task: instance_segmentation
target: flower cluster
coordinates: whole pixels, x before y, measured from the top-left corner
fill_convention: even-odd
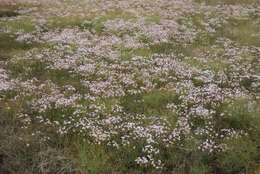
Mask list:
[[[223,105],[232,103],[238,99],[245,98],[250,101],[259,100],[259,88],[260,84],[259,69],[259,62],[260,48],[254,45],[245,44],[240,40],[229,38],[219,33],[224,30],[229,20],[239,20],[243,18],[250,21],[250,14],[259,15],[259,8],[239,5],[213,6],[195,3],[190,0],[127,1],[105,0],[95,1],[87,0],[78,5],[69,7],[62,5],[63,1],[53,2],[53,6],[48,13],[32,11],[33,16],[43,19],[37,21],[35,31],[27,33],[19,32],[16,41],[23,43],[40,43],[46,46],[28,50],[22,55],[12,56],[0,70],[0,92],[5,94],[9,90],[16,92],[14,96],[4,100],[15,102],[26,101],[23,108],[17,113],[24,124],[23,128],[35,129],[35,133],[40,132],[33,124],[39,125],[39,129],[45,126],[52,129],[60,136],[74,134],[79,135],[93,142],[118,149],[125,147],[130,147],[138,152],[135,160],[136,164],[145,167],[151,166],[159,170],[164,168],[163,152],[174,147],[184,148],[186,142],[190,142],[196,149],[209,154],[214,153],[222,153],[228,148],[225,140],[248,135],[246,130],[225,125],[218,126],[220,119],[230,116],[222,110]],[[48,21],[55,14],[59,14],[59,18],[71,17],[71,24],[58,26],[54,29],[48,25]],[[79,25],[75,17],[74,13],[82,17]],[[19,71],[12,66],[24,68]],[[48,136],[43,136],[45,141],[49,140]],[[7,71],[14,72],[9,77]],[[94,17],[88,17],[93,13]]]

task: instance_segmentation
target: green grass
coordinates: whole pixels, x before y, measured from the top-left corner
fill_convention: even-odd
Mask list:
[[[131,95],[121,98],[121,105],[123,105],[127,112],[138,113],[142,113],[147,115],[148,116],[153,115],[151,116],[156,115],[164,117],[168,117],[166,106],[167,103],[176,102],[178,102],[178,96],[173,92],[156,90],[149,93],[138,95]]]
[[[259,26],[260,22],[258,17],[256,16],[250,16],[246,19],[233,18],[228,20],[228,23],[224,24],[223,23],[221,27],[215,27],[216,33],[212,34],[210,34],[205,30],[205,26],[202,23],[206,21],[206,17],[205,14],[187,14],[187,17],[184,18],[177,21],[181,24],[185,24],[190,27],[194,27],[201,31],[195,40],[193,44],[193,46],[197,45],[200,46],[204,46],[213,45],[218,37],[223,37],[223,36],[235,41],[243,45],[254,46],[255,46],[259,47],[260,43],[259,36],[260,27]],[[210,14],[213,18],[215,14]]]
[[[85,142],[81,142],[76,145],[78,158],[79,160],[80,165],[83,171],[82,170],[83,173],[96,174],[107,173],[111,173],[112,168],[110,165],[109,157],[107,152],[106,152],[104,147],[101,146],[103,145],[98,145]]]
[[[236,19],[230,21],[228,26],[225,26],[226,30],[226,37],[228,37],[234,40],[243,45],[251,45],[259,47],[260,45],[260,39],[259,35],[260,27],[260,22],[258,19],[246,20],[240,20]]]
[[[222,127],[223,126],[231,127],[235,129],[241,129],[239,128],[246,130],[250,128],[251,127],[257,128],[259,131],[259,127],[258,129],[257,126],[260,122],[260,120],[259,116],[260,112],[259,108],[260,104],[258,100],[258,102],[251,103],[247,100],[242,98],[243,99],[239,99],[231,104],[225,106],[225,103],[222,109],[224,112],[225,110],[226,116],[222,118],[225,119],[220,121],[223,121]]]
[[[18,173],[16,174],[28,173],[26,174],[41,173],[65,173],[69,174],[76,173],[76,166],[68,150],[55,147],[47,146],[45,142],[41,142],[39,135],[33,136],[30,129],[21,129],[21,120],[16,117],[17,113],[21,108],[14,105],[8,108],[0,106],[0,146],[0,173],[7,174]]]
[[[147,16],[146,18],[146,22],[151,23],[157,23],[158,24],[160,22],[161,18],[159,15],[154,14],[154,15]]]
[[[230,147],[229,149],[226,153],[220,154],[219,155],[217,161],[217,163],[223,171],[219,171],[221,172],[234,173],[238,173],[242,171],[245,173],[250,173],[254,171],[255,170],[251,170],[256,167],[258,164],[251,161],[251,159],[257,158],[259,155],[259,153],[257,149],[257,144],[256,144],[249,139],[245,137],[242,138],[234,140],[227,140],[226,144]]]
[[[36,26],[32,20],[33,19],[27,18],[29,17],[25,17],[21,19],[17,19],[5,21],[0,21],[0,25],[2,29],[3,28],[9,30],[14,33],[17,32],[23,31],[24,32],[28,32],[26,33],[32,32],[36,30],[35,26]]]
[[[1,33],[0,36],[0,49],[7,51],[10,50],[25,50],[29,49],[34,45],[32,44],[26,43],[18,41],[16,41],[16,39],[15,35],[8,34],[4,33]]]
[[[24,79],[24,80],[33,78],[34,77],[41,81],[51,80],[51,81],[59,86],[69,85],[69,84],[75,87],[78,92],[84,92],[84,88],[81,83],[80,80],[83,78],[77,74],[71,73],[65,70],[55,70],[47,69],[48,63],[35,60],[19,59],[21,60],[12,60],[7,66],[11,73],[12,77],[17,78]]]
[[[187,137],[179,142],[174,142],[165,148],[164,140],[158,140],[154,145],[160,149],[159,157],[165,161],[163,171],[155,170],[151,167],[140,167],[133,161],[142,154],[142,149],[146,143],[142,138],[135,140],[131,144],[118,148],[92,142],[93,138],[89,136],[87,130],[76,137],[73,131],[66,135],[60,135],[55,132],[55,126],[39,124],[35,120],[35,116],[41,115],[51,121],[61,121],[72,116],[75,110],[73,107],[59,108],[52,107],[41,113],[33,110],[30,105],[33,99],[40,97],[30,93],[25,95],[20,91],[11,91],[0,93],[0,173],[7,174],[50,174],[54,173],[61,174],[146,174],[170,173],[179,174],[259,174],[260,170],[259,166],[260,122],[260,105],[258,100],[253,101],[243,98],[225,102],[216,106],[213,129],[217,132],[222,129],[229,128],[246,131],[248,135],[237,138],[222,139],[215,136],[214,141],[226,143],[229,147],[225,153],[216,152],[208,154],[197,149],[198,145],[202,141],[199,136]],[[259,33],[259,20],[253,17],[246,19],[233,19],[219,29],[215,35],[209,35],[202,24],[205,19],[204,13],[191,16],[187,16],[187,21],[178,21],[182,23],[189,22],[198,29],[203,30],[192,44],[184,45],[174,40],[162,43],[154,43],[145,36],[141,35],[139,40],[149,46],[141,48],[126,48],[120,45],[112,48],[119,51],[122,61],[128,61],[137,55],[146,58],[151,58],[155,54],[169,55],[173,53],[179,55],[181,60],[189,66],[204,70],[211,70],[215,73],[229,71],[229,65],[223,55],[225,50],[221,47],[212,47],[218,37],[226,37],[243,46],[260,46]],[[50,63],[32,59],[26,59],[25,53],[34,48],[44,48],[50,46],[46,43],[42,44],[21,42],[17,41],[15,33],[21,31],[33,34],[36,30],[33,16],[27,15],[23,16],[17,13],[18,8],[27,8],[26,5],[8,6],[0,6],[0,17],[11,17],[0,21],[0,29],[9,29],[11,33],[0,33],[0,61],[7,61],[4,65],[11,77],[26,81],[36,77],[40,85],[49,79],[61,89],[66,85],[71,85],[76,88],[77,93],[85,94],[89,92],[81,83],[82,79],[95,80],[96,76],[84,76],[64,70],[52,70],[47,67]],[[165,89],[166,83],[155,76],[152,82],[157,85],[154,90],[144,93],[112,98],[101,98],[96,100],[97,105],[105,104],[106,109],[100,118],[106,118],[113,114],[112,108],[116,104],[123,106],[123,111],[129,114],[144,114],[148,119],[142,122],[143,126],[150,125],[154,115],[166,119],[172,128],[177,127],[178,113],[171,111],[166,107],[168,103],[181,104],[180,97],[174,92],[169,89]],[[90,31],[94,34],[100,35],[112,34],[119,36],[132,33],[105,33],[104,24],[107,20],[120,19],[135,21],[136,15],[117,9],[86,17],[80,17],[76,15],[63,17],[48,17],[47,30],[71,28],[77,28]],[[196,2],[205,2],[210,5],[225,4],[258,4],[258,0],[196,0]],[[257,66],[258,56],[245,53],[241,58],[241,64],[252,64],[251,70],[255,72],[259,71]],[[28,113],[33,123],[26,129],[21,129],[24,120],[20,116],[20,112]],[[160,23],[161,17],[157,14],[152,14],[144,17],[147,23]],[[205,126],[205,120],[199,118],[189,119],[192,128]],[[247,78],[240,81],[240,85],[250,91],[252,83],[251,79]],[[196,88],[204,87],[205,83],[201,80],[194,77],[190,79]],[[75,103],[87,108],[91,101],[82,100]],[[113,135],[115,140],[121,142],[120,135],[125,133],[120,131],[118,135]],[[195,57],[201,58],[210,52],[206,63]],[[46,87],[45,91],[39,94],[49,94],[52,89]],[[50,136],[50,140],[42,141],[43,136]],[[71,52],[76,51],[76,45],[71,45]],[[71,96],[69,91],[65,96]],[[33,135],[36,131],[40,135]]]
[[[20,9],[24,9],[30,7],[30,4],[23,3],[19,3],[11,5],[12,4],[1,3],[0,6],[0,18],[5,17],[15,17],[19,15],[20,15],[17,11]]]
[[[82,24],[84,20],[84,18],[76,16],[67,16],[63,17],[53,17],[48,20],[48,25],[47,23],[48,28],[52,29],[59,28],[67,28],[80,27]]]
[[[48,19],[47,27],[50,29],[61,28],[59,29],[68,28],[74,28],[76,27],[85,30],[89,30],[98,34],[99,34],[103,33],[104,27],[103,23],[108,20],[112,20],[118,18],[124,19],[127,20],[131,20],[135,18],[131,13],[125,12],[121,10],[111,10],[113,11],[108,11],[103,15],[96,14],[98,15],[96,16],[95,14],[90,16],[83,17],[75,16],[62,16],[52,17]]]
[[[0,9],[0,18],[3,17],[12,17],[20,15],[19,14],[19,13],[9,9]]]
[[[6,60],[11,58],[12,56],[12,55],[27,51],[32,48],[36,46],[38,46],[38,44],[28,43],[17,41],[16,40],[16,36],[11,34],[1,33],[0,34],[0,60]]]
[[[129,60],[134,57],[136,56],[140,56],[145,58],[149,58],[152,54],[152,51],[148,48],[120,48],[121,58],[123,60]]]

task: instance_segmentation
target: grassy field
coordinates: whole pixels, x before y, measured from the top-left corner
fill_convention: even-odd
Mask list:
[[[93,0],[20,0],[0,1],[0,174],[260,174],[260,4],[258,0]]]

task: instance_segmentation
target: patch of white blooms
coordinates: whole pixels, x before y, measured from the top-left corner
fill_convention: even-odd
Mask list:
[[[237,17],[242,18],[254,13],[259,13],[259,8],[238,6],[215,6],[199,5],[189,0],[167,0],[145,1],[141,0],[129,1],[102,0],[95,3],[87,0],[82,6],[74,10],[84,11],[84,7],[101,15],[106,15],[106,11],[113,9],[119,9],[127,14],[131,14],[131,18],[127,19],[118,17],[101,21],[102,33],[93,32],[94,29],[81,29],[77,27],[62,28],[58,30],[50,30],[43,33],[29,34],[20,33],[17,40],[21,42],[40,42],[52,44],[52,48],[31,49],[24,57],[15,57],[9,61],[14,62],[21,60],[33,60],[44,64],[44,72],[65,72],[64,79],[69,78],[67,84],[56,84],[55,80],[42,80],[36,78],[16,81],[16,88],[13,89],[13,83],[4,69],[0,69],[0,92],[8,90],[16,90],[18,93],[13,100],[26,97],[34,98],[28,102],[29,110],[24,110],[19,114],[26,128],[30,127],[31,121],[50,127],[60,135],[64,135],[73,133],[87,137],[96,143],[111,146],[117,149],[125,146],[137,149],[137,142],[142,142],[140,153],[134,161],[138,164],[145,167],[151,166],[159,170],[164,167],[164,160],[160,159],[161,149],[167,149],[177,144],[182,147],[184,141],[196,139],[196,148],[207,153],[223,152],[227,149],[226,144],[215,140],[220,140],[246,135],[246,131],[227,128],[216,129],[215,125],[216,117],[222,117],[226,113],[218,113],[217,109],[221,103],[243,97],[251,99],[255,97],[259,99],[259,74],[255,74],[254,64],[243,59],[244,54],[260,56],[260,49],[253,46],[242,46],[231,40],[223,37],[218,37],[216,43],[210,45],[213,51],[199,53],[194,57],[177,52],[179,47],[167,48],[166,52],[170,50],[170,54],[156,52],[156,46],[175,42],[184,46],[184,50],[191,49],[191,45],[203,34],[208,33],[213,37],[216,32],[217,28],[225,24],[227,19]],[[141,96],[158,92],[168,91],[167,95],[173,94],[164,106],[156,109],[165,110],[176,119],[173,123],[163,115],[149,114],[142,112],[144,100]],[[227,69],[216,71],[209,67],[197,67],[196,62],[203,66],[211,63],[216,60],[227,65]],[[196,15],[196,13],[205,15],[203,22],[199,28],[190,20],[186,20],[187,15]],[[252,80],[252,84],[249,90],[241,85],[242,80]],[[159,21],[149,21],[149,17],[157,15],[160,17]],[[61,14],[65,16],[71,13],[70,9],[63,9]],[[136,54],[144,50],[149,50],[149,55]],[[129,58],[122,58],[124,49],[129,54]],[[203,124],[198,126],[193,122],[197,120],[203,120]],[[85,21],[85,25],[96,25],[94,23]],[[131,110],[131,104],[138,112]],[[197,60],[190,64],[189,60]],[[94,21],[101,20],[97,17]]]
[[[14,87],[14,83],[10,80],[8,75],[5,69],[1,69],[0,67],[0,92],[3,91],[9,90],[13,88]]]

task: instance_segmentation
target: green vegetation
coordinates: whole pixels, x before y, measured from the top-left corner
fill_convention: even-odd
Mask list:
[[[113,1],[105,2],[97,1],[91,4],[78,3],[74,1],[55,1],[55,7],[40,2],[41,10],[31,10],[38,5],[23,3],[11,5],[0,5],[0,174],[260,174],[260,119],[259,82],[259,38],[260,24],[257,12],[241,17],[228,16],[226,21],[222,20],[226,9],[222,5],[237,5],[246,13],[246,5],[259,4],[258,0],[194,0],[197,4],[186,4],[168,0],[170,7],[150,1],[141,1]],[[136,22],[136,31],[108,31],[104,23],[110,21],[117,23],[119,18],[119,25],[125,26],[124,21]],[[123,40],[124,36],[137,38],[138,48],[130,41]],[[162,21],[173,20],[179,24],[172,28]],[[188,12],[182,9],[183,4],[192,11]],[[73,34],[61,33],[69,28]],[[47,22],[37,22],[39,16]],[[153,39],[162,36],[164,41]],[[148,29],[155,24],[156,30]],[[57,15],[51,14],[57,9]],[[82,7],[85,11],[77,12]],[[29,10],[24,13],[18,10]],[[220,14],[215,13],[216,7]]]

